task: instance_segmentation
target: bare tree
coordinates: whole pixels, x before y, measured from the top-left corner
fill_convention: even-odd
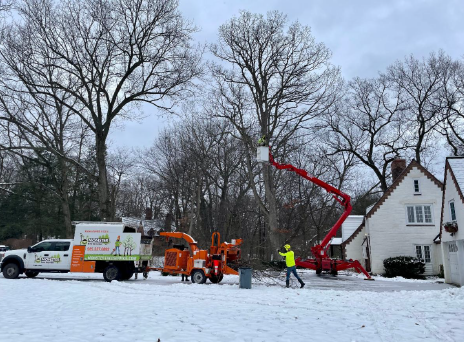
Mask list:
[[[211,53],[223,63],[212,65],[211,70],[215,82],[213,94],[214,103],[209,107],[213,115],[227,119],[235,126],[235,130],[250,152],[254,150],[255,142],[259,136],[265,136],[267,142],[273,141],[273,150],[279,155],[292,136],[301,128],[310,124],[311,119],[329,109],[335,101],[340,81],[338,70],[329,64],[330,52],[322,43],[317,43],[311,34],[309,27],[305,27],[296,22],[287,27],[286,17],[278,12],[269,12],[267,18],[244,11],[237,17],[222,25],[219,30],[219,43],[211,45]],[[274,172],[267,164],[263,168],[265,190],[265,202],[253,186],[253,191],[268,224],[269,250],[273,252],[279,243],[276,232],[278,228]],[[252,156],[248,155],[249,179],[250,184],[254,183]]]
[[[142,168],[149,173],[155,175],[163,186],[166,197],[166,214],[174,217],[174,221],[177,231],[188,231],[188,223],[194,215],[192,203],[195,190],[195,178],[190,165],[191,159],[187,158],[181,146],[181,136],[186,133],[182,128],[182,132],[174,129],[170,129],[161,133],[152,147],[143,151],[140,156],[140,163]]]
[[[0,149],[0,197],[4,195],[4,193],[11,193],[10,187],[14,186],[14,185],[18,184],[15,178],[16,168],[14,164],[14,161],[9,152]],[[0,136],[0,142],[1,140],[1,134]]]
[[[444,113],[443,114],[443,120],[440,124],[439,128],[439,132],[445,137],[455,156],[464,155],[464,65],[463,61],[450,62],[449,68],[444,72],[441,80],[442,84],[442,95],[446,104]]]
[[[14,3],[14,0],[0,0],[0,20],[4,15],[4,14],[10,11]]]
[[[330,148],[329,153],[351,153],[363,164],[372,170],[379,181],[382,191],[386,191],[388,187],[389,165],[396,157],[405,153],[411,146],[405,135],[406,125],[403,118],[406,103],[401,91],[395,89],[384,76],[377,79],[368,80],[357,78],[348,83],[345,97],[339,102],[337,110],[324,116],[321,129],[322,136]],[[329,131],[325,130],[324,126],[328,127]]]
[[[111,201],[110,200],[111,206],[110,207],[111,217],[116,217],[116,209],[117,199],[119,195],[122,184],[124,180],[130,177],[133,172],[136,165],[136,162],[132,152],[126,149],[119,148],[108,156],[108,164],[109,186],[109,190]]]
[[[414,143],[414,156],[417,162],[421,162],[423,155],[429,147],[433,146],[435,141],[434,134],[438,126],[444,118],[442,114],[446,107],[443,95],[442,85],[448,81],[443,79],[449,77],[450,73],[448,72],[451,62],[450,58],[441,51],[437,54],[432,53],[428,58],[421,61],[411,56],[405,59],[403,62],[399,61],[389,67],[385,75],[403,95],[407,105],[405,120],[409,123],[409,128],[403,131],[404,136]]]
[[[48,103],[49,98],[43,96],[35,92],[29,92],[23,83],[0,80],[0,127],[9,137],[0,142],[0,150],[6,150],[13,154],[20,156],[40,165],[48,171],[54,188],[54,192],[61,201],[63,216],[67,237],[72,237],[71,213],[69,200],[71,167],[77,166],[92,176],[95,176],[84,167],[74,158],[78,149],[82,148],[86,128],[82,126],[79,118],[74,116],[68,108],[61,106],[60,102],[54,101]]]
[[[144,102],[163,110],[170,111],[192,85],[192,80],[201,73],[199,52],[190,47],[191,34],[196,30],[184,21],[177,9],[177,0],[104,0],[100,1],[86,0],[82,1],[74,0],[59,1],[47,0],[22,1],[18,10],[19,20],[5,31],[2,48],[0,52],[2,59],[11,71],[11,79],[21,80],[30,89],[58,102],[79,117],[93,132],[95,139],[95,148],[98,171],[100,213],[101,219],[112,219],[106,160],[107,147],[106,142],[113,121],[118,117],[124,118],[133,117]],[[56,96],[57,92],[66,96]],[[49,73],[51,65],[54,72]]]

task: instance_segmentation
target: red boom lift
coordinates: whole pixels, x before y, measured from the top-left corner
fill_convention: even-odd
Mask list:
[[[267,151],[270,164],[280,170],[285,170],[292,171],[304,178],[325,189],[330,194],[332,194],[334,199],[342,205],[345,209],[342,215],[324,238],[321,243],[310,248],[314,258],[303,260],[299,258],[295,260],[297,266],[315,270],[317,275],[323,271],[327,271],[336,276],[338,271],[353,268],[359,273],[363,273],[367,278],[367,280],[373,280],[360,263],[356,260],[346,260],[332,259],[328,256],[327,251],[330,246],[330,242],[336,233],[350,213],[352,209],[350,202],[350,196],[342,192],[334,187],[307,173],[305,170],[297,168],[290,164],[281,164],[275,161],[270,151],[270,147],[265,146],[263,147],[258,147],[258,161],[267,161],[265,157]]]

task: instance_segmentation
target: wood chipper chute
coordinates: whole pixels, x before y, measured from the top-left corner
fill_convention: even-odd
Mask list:
[[[165,259],[163,268],[150,268],[171,274],[183,274],[191,277],[192,282],[197,283],[205,283],[208,278],[213,283],[218,283],[222,280],[224,275],[229,274],[238,275],[238,264],[241,258],[241,251],[240,246],[244,240],[240,239],[235,239],[230,242],[220,242],[220,233],[215,231],[212,235],[212,242],[209,250],[202,250],[198,248],[197,243],[191,236],[185,233],[177,232],[163,232],[159,235],[165,236],[168,241],[171,238],[183,239],[190,245],[188,250],[186,246],[174,244],[172,248],[165,250]]]

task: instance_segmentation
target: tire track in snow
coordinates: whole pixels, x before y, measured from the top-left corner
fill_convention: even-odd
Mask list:
[[[437,326],[429,319],[425,317],[424,312],[417,311],[413,310],[412,313],[417,321],[419,321],[424,328],[432,335],[437,338],[437,341],[443,341],[456,342],[456,340],[441,329]]]

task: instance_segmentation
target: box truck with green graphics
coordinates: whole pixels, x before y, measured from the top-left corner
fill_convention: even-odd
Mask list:
[[[137,233],[135,228],[129,227],[121,223],[91,222],[76,222],[74,239],[50,239],[42,241],[26,249],[7,251],[0,265],[1,271],[4,277],[10,279],[18,278],[22,273],[29,277],[34,277],[43,272],[58,272],[62,273],[73,272],[102,273],[106,281],[130,279],[134,273],[147,273],[148,262],[152,257],[152,249],[153,241],[151,237]]]

